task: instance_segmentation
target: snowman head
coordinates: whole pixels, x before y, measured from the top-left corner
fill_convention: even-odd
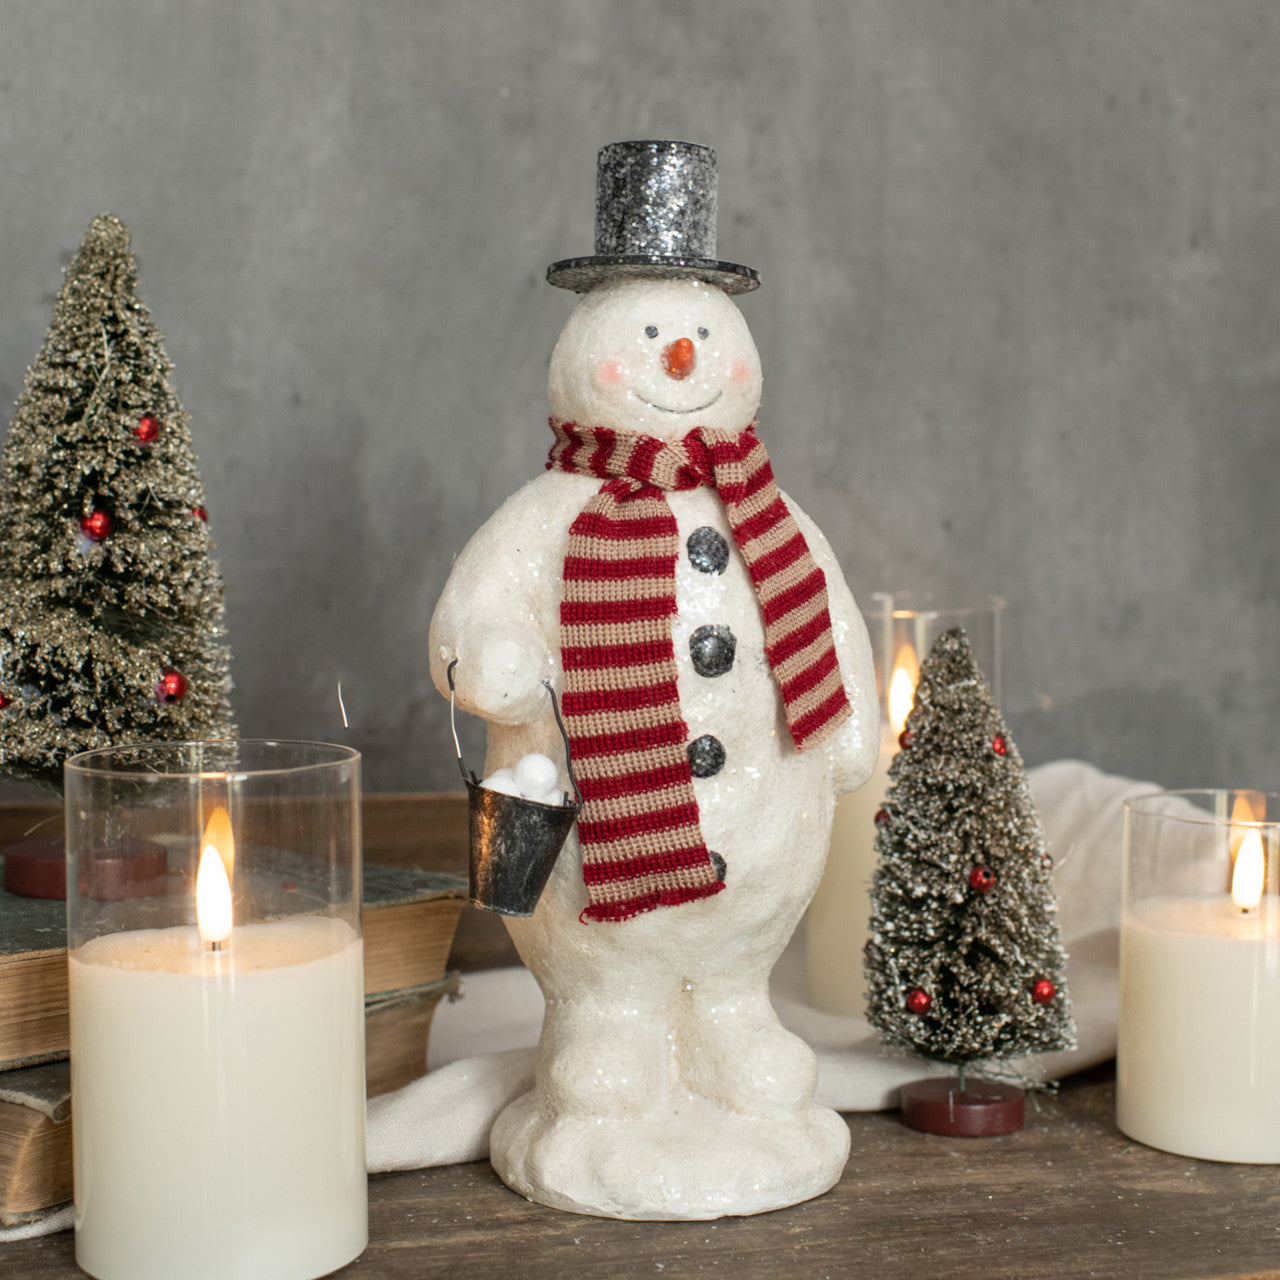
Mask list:
[[[601,426],[675,439],[698,426],[742,431],[754,419],[762,387],[759,357],[742,313],[718,286],[692,279],[626,278],[602,283],[583,296],[562,331],[550,360],[549,397],[553,416],[586,427]]]

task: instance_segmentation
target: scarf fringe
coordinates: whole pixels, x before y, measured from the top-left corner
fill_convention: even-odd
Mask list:
[[[621,922],[664,906],[675,906],[700,899],[715,896],[725,888],[724,882],[717,880],[713,884],[688,888],[659,890],[622,902],[606,902],[590,904],[579,915],[580,922]]]

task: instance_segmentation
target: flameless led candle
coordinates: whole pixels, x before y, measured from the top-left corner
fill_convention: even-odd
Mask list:
[[[353,1260],[368,1242],[365,1164],[362,945],[359,932],[358,756],[342,747],[246,742],[113,748],[76,757],[67,766],[71,1025],[77,1263],[100,1280],[227,1280],[312,1280]],[[154,897],[105,903],[81,891],[94,856],[108,856],[113,838],[143,834],[169,848],[167,887]]]
[[[1121,927],[1121,976],[1116,1116],[1119,1129],[1143,1143],[1182,1155],[1228,1161],[1280,1163],[1280,903],[1277,891],[1280,827],[1264,815],[1279,812],[1280,799],[1260,792],[1176,792],[1137,798],[1126,804],[1125,901]]]
[[[954,625],[965,627],[978,664],[999,701],[1000,622],[1004,601],[988,596],[979,607],[939,608],[931,598],[905,593],[876,593],[864,616],[871,641],[880,699],[882,724],[879,755],[872,776],[860,789],[837,798],[827,863],[820,886],[809,908],[805,927],[809,1001],[827,1012],[861,1017],[866,1010],[861,955],[869,933],[871,880],[876,865],[875,820],[889,787],[889,769],[899,749],[899,738],[912,707],[919,666],[937,636]]]

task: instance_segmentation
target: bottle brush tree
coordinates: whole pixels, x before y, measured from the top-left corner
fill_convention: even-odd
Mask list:
[[[966,1065],[980,1059],[1001,1059],[1074,1046],[1074,1025],[1066,989],[1066,956],[1060,939],[1049,854],[1027,784],[1025,767],[960,627],[941,634],[921,668],[915,698],[890,775],[891,787],[877,819],[877,863],[873,881],[871,935],[865,954],[869,1019],[889,1042],[925,1058],[959,1065],[962,1089]]]
[[[215,560],[187,414],[171,387],[163,339],[136,293],[136,266],[127,229],[118,218],[106,214],[95,219],[65,275],[45,343],[28,372],[0,459],[0,771],[60,787],[63,761],[75,752],[123,742],[225,737],[231,733],[229,654],[224,635],[223,582]]]

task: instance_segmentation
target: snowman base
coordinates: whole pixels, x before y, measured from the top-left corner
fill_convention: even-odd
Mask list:
[[[491,1134],[491,1164],[506,1185],[530,1200],[569,1212],[627,1220],[703,1220],[756,1214],[786,1207],[825,1193],[839,1180],[850,1151],[850,1134],[846,1122],[835,1112],[810,1103],[792,1116],[750,1117],[694,1094],[671,1100],[667,1114],[612,1119],[548,1114],[533,1091],[515,1100],[500,1114]]]

